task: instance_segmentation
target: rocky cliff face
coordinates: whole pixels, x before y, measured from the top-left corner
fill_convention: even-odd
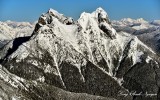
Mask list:
[[[66,17],[56,11],[51,9],[40,17],[31,36],[18,37],[3,47],[0,51],[0,61],[1,65],[0,76],[1,82],[0,93],[0,98],[5,99],[13,99],[50,100],[120,100],[154,100],[158,99],[159,87],[159,72],[159,56],[157,56],[155,52],[144,44],[135,36],[130,35],[124,32],[117,33],[111,24],[107,14],[102,8],[99,8],[92,13],[82,13],[79,19],[75,21],[71,18]],[[143,95],[131,95],[132,92],[140,93]],[[146,96],[146,93],[151,94],[157,94],[152,96]]]

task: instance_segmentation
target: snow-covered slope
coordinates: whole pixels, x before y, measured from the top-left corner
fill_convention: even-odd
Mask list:
[[[10,21],[6,21],[4,22],[0,22],[0,48],[10,41],[11,40],[17,37],[19,37],[30,36],[32,33],[34,29],[35,23],[32,23],[32,24],[28,22],[18,22]]]
[[[118,100],[132,100],[134,97],[136,100],[140,100],[153,99],[158,97],[156,96],[151,97],[141,96],[143,97],[127,95],[127,96],[122,95],[123,93],[128,94],[129,92],[136,91],[137,93],[144,92],[144,93],[149,92],[158,94],[159,88],[159,80],[154,78],[160,77],[158,73],[159,67],[159,58],[153,50],[141,42],[137,37],[132,35],[125,32],[118,32],[113,28],[106,12],[101,8],[97,8],[97,10],[90,14],[85,12],[81,14],[80,18],[76,21],[69,17],[66,17],[51,8],[46,14],[42,14],[37,23],[33,32],[30,36],[19,37],[10,42],[4,47],[0,51],[0,62],[2,66],[10,73],[14,74],[14,81],[18,83],[16,89],[21,89],[27,95],[21,94],[24,96],[19,96],[19,98],[25,97],[35,99],[48,99],[48,97],[52,97],[57,100],[62,100],[59,98],[54,98],[52,92],[48,87],[57,87],[67,91],[71,92],[75,95],[77,95],[72,92],[79,93],[86,93],[91,95],[95,95],[94,100],[100,96],[107,97],[103,100],[108,100],[108,98],[114,98]],[[5,82],[6,76],[2,74],[1,77]],[[59,95],[63,98],[68,97],[67,95]],[[79,99],[82,100],[91,100],[87,97],[84,99]],[[53,93],[60,93],[57,90]],[[12,86],[12,82],[7,82]],[[76,97],[74,100],[80,100]],[[33,91],[32,94],[29,92]]]
[[[160,32],[160,27],[159,20],[155,20],[151,22],[148,22],[141,18],[142,19],[133,20],[135,19],[126,18],[124,19],[123,19],[119,21],[112,21],[112,24],[114,28],[118,31],[122,31],[126,32],[130,34],[132,34],[136,36],[143,42],[150,47],[154,49],[153,50],[157,52],[158,54],[160,51],[160,36],[159,38]]]

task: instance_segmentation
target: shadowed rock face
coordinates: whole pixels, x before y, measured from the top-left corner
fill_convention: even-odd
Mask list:
[[[94,13],[83,13],[78,21],[74,22],[72,18],[68,18],[51,9],[40,17],[39,21],[36,25],[32,35],[29,37],[20,37],[9,43],[4,47],[0,51],[1,64],[0,67],[0,92],[5,95],[0,94],[0,98],[5,99],[18,98],[21,100],[25,99],[28,100],[155,100],[159,98],[159,89],[160,83],[159,79],[160,75],[159,62],[159,57],[149,48],[140,41],[136,37],[122,32],[118,33],[113,29],[110,23],[106,12],[102,8],[98,8]],[[158,95],[148,97],[145,93],[154,94]],[[134,95],[133,92],[142,94],[140,96]]]
[[[85,93],[78,93],[68,92],[59,88],[52,86],[46,85],[48,84],[43,84],[39,83],[39,84],[35,86],[36,85],[30,85],[29,89],[27,91],[19,88],[20,89],[16,89],[12,87],[11,87],[7,84],[4,82],[0,80],[0,86],[1,84],[0,91],[0,99],[5,100],[15,99],[18,100],[16,99],[25,100],[23,99],[28,100],[38,100],[36,99],[41,100],[115,100],[117,99],[110,98],[99,96],[90,95]],[[23,97],[20,96],[24,95],[23,96]]]
[[[67,63],[63,63],[61,67],[62,67],[61,71],[63,80],[66,86],[66,89],[70,91],[75,92],[75,91],[79,93],[86,93],[94,95],[100,95],[100,96],[116,98],[122,99],[122,98],[117,96],[117,93],[118,95],[120,91],[126,92],[125,89],[124,89],[121,87],[119,85],[115,80],[98,68],[93,64],[90,62],[88,62],[86,66],[84,66],[81,73],[78,72],[78,69],[75,69],[75,67]],[[127,100],[127,98],[126,97],[125,99]],[[129,97],[128,98],[129,99],[130,99]],[[83,75],[80,75],[81,74]]]
[[[7,57],[13,53],[13,52],[17,50],[19,46],[28,41],[30,41],[28,40],[32,37],[29,36],[27,37],[21,37],[15,38],[15,40],[13,42],[13,48],[10,48],[7,53],[6,56]]]

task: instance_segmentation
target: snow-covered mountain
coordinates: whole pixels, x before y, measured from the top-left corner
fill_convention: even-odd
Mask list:
[[[145,20],[141,18],[136,20],[128,18],[124,18],[126,19],[123,19],[119,21],[112,21],[112,24],[115,29],[119,32],[121,31],[129,33],[138,37],[139,39],[150,47],[154,49],[153,50],[157,52],[158,53],[160,53],[160,20],[155,20],[151,22],[145,21]]]
[[[36,25],[34,30],[30,36],[18,37],[11,41],[0,50],[0,77],[1,81],[0,96],[3,99],[17,99],[24,100],[22,99],[33,100],[155,100],[159,98],[158,93],[159,95],[160,79],[159,81],[160,73],[159,65],[160,67],[159,57],[152,49],[141,42],[136,36],[123,32],[118,32],[113,28],[106,12],[102,8],[98,8],[92,13],[82,13],[79,19],[75,21],[70,17],[66,17],[55,10],[51,9],[45,14],[41,15]],[[131,95],[134,92],[143,94],[141,96]],[[146,93],[153,94],[157,94],[152,96],[146,96]]]
[[[33,30],[34,30],[35,23],[23,22],[22,22],[6,21],[4,22],[0,22],[0,48],[10,41],[11,40],[18,37],[30,36],[31,35]]]

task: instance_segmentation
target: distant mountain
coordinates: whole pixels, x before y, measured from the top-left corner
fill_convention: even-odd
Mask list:
[[[17,37],[31,36],[29,35],[31,35],[33,30],[34,30],[35,23],[23,22],[22,22],[6,21],[4,22],[0,22],[0,48],[11,40]]]
[[[31,35],[24,35],[15,38],[1,48],[0,53],[0,90],[0,98],[5,99],[17,99],[24,100],[22,99],[33,100],[159,100],[160,82],[160,68],[159,70],[160,64],[159,56],[149,47],[143,43],[135,36],[122,31],[117,31],[112,27],[112,23],[116,30],[118,26],[124,26],[119,22],[111,22],[106,12],[101,8],[97,8],[95,12],[89,13],[84,12],[76,22],[71,17],[67,17],[52,9],[51,9],[45,14],[41,15]],[[133,22],[134,24],[141,23],[147,24],[147,22],[142,19]],[[131,19],[128,21],[123,20],[123,22],[130,24],[128,27],[133,27]],[[156,94],[148,97],[147,94]]]
[[[115,29],[119,32],[121,31],[129,33],[138,37],[139,39],[150,47],[159,54],[160,52],[160,20],[156,20],[151,22],[148,22],[141,18],[136,20],[128,18],[124,18],[126,19],[123,19],[119,21],[112,21],[112,24]]]

